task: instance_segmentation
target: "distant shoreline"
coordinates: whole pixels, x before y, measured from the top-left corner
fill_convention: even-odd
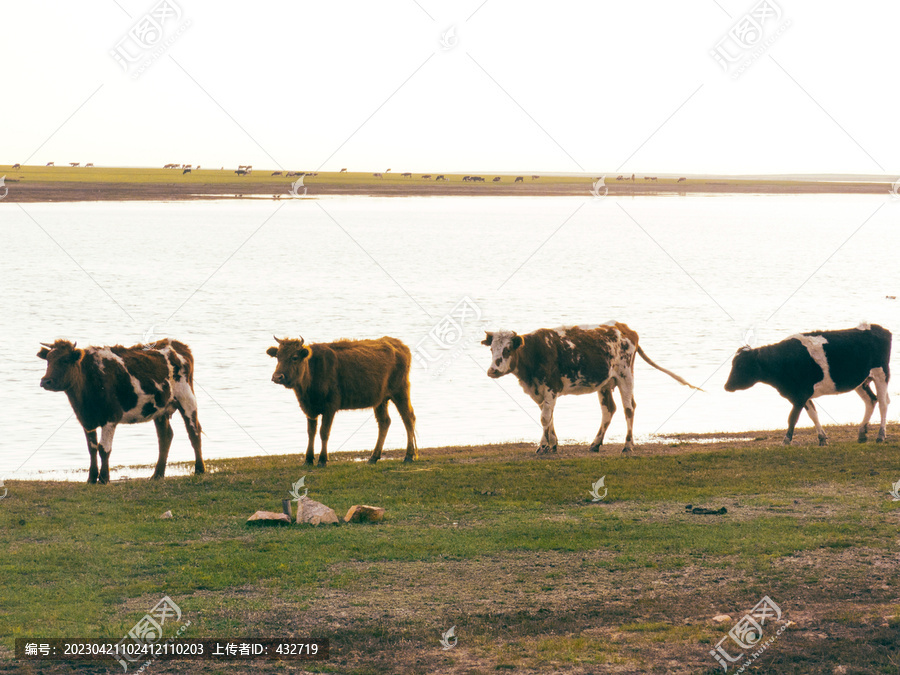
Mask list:
[[[555,175],[542,176],[502,174],[498,175],[483,174],[484,182],[471,182],[462,174],[445,174],[440,181],[435,174],[394,174],[311,172],[296,188],[297,195],[311,198],[336,195],[386,197],[449,196],[638,196],[706,194],[890,194],[892,180],[817,180],[808,178],[705,176],[682,177],[636,175],[633,182],[629,177],[605,176],[603,183],[597,183],[599,177]],[[0,188],[1,202],[167,201],[239,199],[249,198],[290,199],[298,176],[285,176],[285,172],[256,170],[247,175],[238,175],[230,169],[201,169],[183,173],[182,169],[148,169],[89,167],[0,166],[0,177],[5,177],[5,187]]]

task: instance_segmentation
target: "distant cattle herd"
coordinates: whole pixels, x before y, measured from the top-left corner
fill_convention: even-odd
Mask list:
[[[169,419],[176,412],[182,415],[195,456],[195,473],[203,473],[201,430],[193,384],[194,362],[189,346],[175,340],[166,339],[130,347],[118,345],[81,348],[65,339],[43,344],[37,355],[48,363],[40,385],[46,390],[65,392],[84,431],[90,457],[89,482],[108,483],[111,445],[118,425],[154,421],[158,435],[159,455],[153,478],[163,478],[173,434]],[[492,350],[487,375],[495,379],[511,373],[539,407],[543,431],[537,453],[556,453],[559,441],[553,424],[555,404],[562,395],[597,393],[601,408],[601,424],[588,449],[598,453],[616,408],[612,393],[618,389],[626,420],[627,432],[623,453],[633,450],[634,392],[634,365],[636,356],[687,387],[698,388],[651,360],[639,344],[638,334],[622,322],[609,322],[599,325],[580,325],[538,330],[521,335],[513,331],[487,332],[483,344]],[[313,464],[315,437],[321,416],[319,465],[326,466],[328,441],[335,414],[341,410],[373,408],[379,433],[369,463],[379,461],[390,424],[388,403],[393,401],[407,432],[406,462],[417,459],[416,420],[410,397],[410,349],[397,338],[385,337],[375,340],[346,340],[312,344],[300,339],[279,339],[265,351],[277,361],[272,381],[293,391],[307,420],[306,464]],[[756,348],[742,347],[736,352],[725,389],[730,392],[749,388],[759,381],[770,385],[792,404],[784,444],[790,444],[800,413],[805,410],[815,425],[820,446],[827,441],[812,399],[856,390],[866,407],[858,432],[859,443],[867,441],[868,424],[877,406],[881,417],[876,443],[885,441],[892,334],[881,326],[863,323],[855,329],[798,333],[776,344]]]

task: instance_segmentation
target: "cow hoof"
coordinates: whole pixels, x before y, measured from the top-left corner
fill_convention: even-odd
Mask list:
[[[865,435],[860,435],[858,438],[858,443],[859,443],[863,444],[867,442],[867,436]]]
[[[881,443],[885,441],[885,438],[881,436],[880,436],[876,438],[876,443]]]
[[[783,445],[786,446],[790,446],[792,442],[792,439],[787,437],[783,440]]]
[[[406,463],[412,463],[414,460],[414,458],[410,456],[405,456],[403,462]]]
[[[632,448],[627,446],[623,448],[622,453],[628,453],[632,452]]]
[[[87,481],[88,484],[96,484],[97,482],[97,477],[95,476],[91,476],[93,477],[89,477]]]
[[[599,453],[600,449],[600,445],[598,444],[594,444],[589,447],[589,452]]]
[[[369,464],[373,465],[377,463],[379,458],[375,457],[370,457],[367,462]]]
[[[320,459],[318,463],[319,467],[325,467],[327,463],[327,460],[324,460]]]
[[[307,458],[305,461],[305,465],[310,466],[312,466],[314,463],[314,458]]]
[[[557,454],[558,449],[557,445],[553,445],[550,451],[555,454],[556,452]]]
[[[201,474],[205,473],[205,469],[204,465],[198,465],[196,466],[195,467],[195,474]]]
[[[818,444],[820,447],[828,445],[827,440],[827,439],[823,437],[818,439]]]
[[[154,480],[159,480],[164,478],[164,474],[158,473],[154,473],[151,479]]]

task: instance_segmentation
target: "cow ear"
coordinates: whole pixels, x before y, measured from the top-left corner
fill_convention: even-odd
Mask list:
[[[511,344],[512,349],[517,349],[522,346],[523,342],[523,338],[518,335],[514,335],[512,339]]]
[[[61,359],[63,363],[71,364],[75,364],[79,362],[85,352],[81,349],[75,349]]]
[[[42,347],[40,351],[37,354],[38,357],[42,359],[47,360],[48,356],[50,349],[49,351],[46,347]]]
[[[271,357],[276,357],[277,355],[278,348],[273,346],[274,347],[269,347],[266,351],[267,354]]]
[[[487,346],[491,346],[493,337],[492,333],[486,331],[485,333],[486,337],[481,343],[483,345]]]
[[[304,347],[304,348],[299,351],[298,356],[300,360],[305,359],[310,354],[310,350],[309,349]]]

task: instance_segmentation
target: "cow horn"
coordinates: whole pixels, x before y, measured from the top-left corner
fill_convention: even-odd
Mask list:
[[[283,340],[282,340],[273,335],[273,337],[278,344],[280,345],[285,341]]]
[[[50,348],[52,349],[54,345],[52,344],[45,343],[41,342],[40,344],[45,347]]]
[[[299,339],[300,343],[300,346],[303,346],[305,343],[304,337],[303,339],[301,335]]]

